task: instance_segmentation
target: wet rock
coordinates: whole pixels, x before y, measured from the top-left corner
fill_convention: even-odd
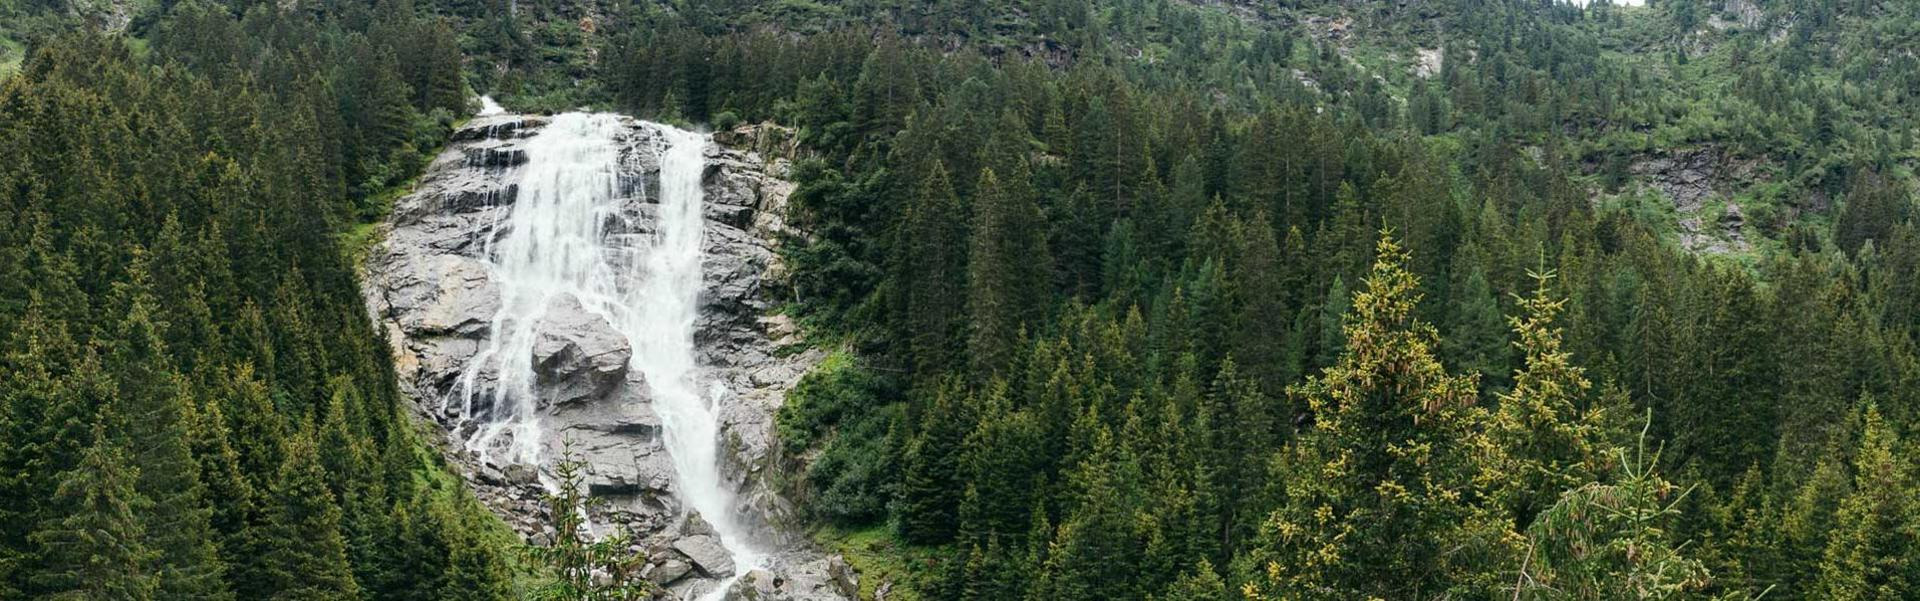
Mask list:
[[[526,464],[512,464],[507,466],[501,471],[506,483],[516,485],[539,485],[539,477],[537,468]]]
[[[535,327],[536,337],[532,347],[534,367],[543,398],[559,404],[602,398],[626,377],[632,350],[626,339],[614,330],[604,317],[587,311],[572,294],[563,294],[554,298]]]
[[[465,147],[461,149],[466,159],[467,166],[481,169],[494,170],[518,166],[526,163],[528,158],[525,148],[514,142],[499,140],[486,140]]]
[[[803,561],[776,561],[771,568],[750,570],[741,576],[728,590],[726,598],[732,601],[833,601],[858,598],[858,580],[844,560],[837,555]]]
[[[396,318],[398,325],[409,335],[452,335],[465,338],[481,338],[487,334],[490,319],[499,307],[500,295],[497,283],[492,280],[486,266],[476,260],[448,255],[407,256],[395,256],[394,277],[382,283],[381,291],[386,304],[385,312]]]
[[[503,114],[475,118],[451,136],[454,142],[469,142],[478,140],[501,139],[530,136],[533,130],[545,124],[550,120],[544,116],[524,115],[507,115]]]
[[[711,577],[722,577],[733,574],[735,567],[731,556],[714,535],[697,535],[679,539],[673,543],[673,548],[685,556],[703,573]]]
[[[643,577],[656,584],[663,586],[673,584],[691,572],[692,568],[691,564],[680,559],[670,558],[664,560],[659,563],[650,565]]]

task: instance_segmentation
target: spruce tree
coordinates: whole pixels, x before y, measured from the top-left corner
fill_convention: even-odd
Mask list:
[[[1703,564],[1689,555],[1686,545],[1673,540],[1670,528],[1680,505],[1692,490],[1681,490],[1658,475],[1659,453],[1649,453],[1644,432],[1634,448],[1612,449],[1619,471],[1611,483],[1592,482],[1563,494],[1558,502],[1539,514],[1527,531],[1528,545],[1513,584],[1517,597],[1593,601],[1620,599],[1684,599],[1704,591],[1711,579]]]
[[[1860,441],[1853,460],[1854,490],[1840,505],[1835,522],[1838,527],[1826,547],[1818,575],[1809,593],[1818,598],[1839,601],[1896,598],[1910,594],[1920,567],[1920,532],[1916,532],[1916,518],[1913,464],[1900,441],[1874,405],[1868,404],[1862,413]]]
[[[897,228],[893,249],[894,261],[892,279],[902,300],[900,311],[901,330],[910,354],[909,364],[922,376],[932,376],[955,365],[966,315],[967,256],[966,213],[954,191],[944,164],[934,161],[929,165]]]
[[[304,436],[297,436],[288,444],[285,460],[277,475],[269,500],[272,505],[267,524],[258,534],[256,548],[270,587],[264,592],[277,601],[346,601],[357,599],[360,593],[346,556],[346,542],[341,532],[341,514],[333,495],[326,487],[326,475],[319,461],[314,442]]]
[[[1606,471],[1604,416],[1598,415],[1589,396],[1592,385],[1562,346],[1562,332],[1554,321],[1567,302],[1552,296],[1548,284],[1555,274],[1533,272],[1535,293],[1519,301],[1524,314],[1510,319],[1525,364],[1514,376],[1514,388],[1500,395],[1486,428],[1492,444],[1481,461],[1485,479],[1517,528],[1531,523],[1534,515],[1554,503],[1561,493],[1597,478]]]
[[[82,452],[78,465],[61,476],[59,487],[52,500],[59,515],[31,535],[32,542],[42,550],[41,564],[34,575],[34,587],[52,601],[143,601],[157,598],[159,579],[150,571],[158,554],[145,546],[149,535],[136,515],[136,508],[146,502],[135,489],[137,471],[129,466],[124,453],[108,438],[103,427],[95,425],[92,444]]]
[[[127,280],[118,292],[127,306],[126,318],[120,323],[109,364],[117,379],[117,411],[129,418],[122,436],[131,452],[131,463],[137,470],[136,488],[147,501],[134,510],[147,533],[147,545],[155,554],[155,563],[146,570],[158,579],[157,595],[166,599],[217,600],[233,598],[222,579],[225,568],[218,555],[210,519],[211,512],[196,462],[190,450],[195,405],[183,380],[173,372],[159,332],[165,326],[153,323],[154,301],[150,292],[143,254],[137,252]]]
[[[941,543],[952,539],[956,533],[960,500],[954,492],[961,491],[960,457],[965,437],[975,426],[966,390],[957,380],[950,379],[940,385],[921,420],[920,430],[905,449],[903,478],[898,501],[899,534],[908,541],[923,544]]]
[[[1021,343],[1023,329],[1040,317],[1046,307],[1051,271],[1037,208],[1023,166],[1003,179],[991,169],[983,170],[975,191],[968,269],[968,313],[972,326],[967,347],[975,376],[984,379],[1006,369]]]
[[[1353,310],[1344,329],[1348,344],[1336,364],[1292,392],[1312,414],[1312,424],[1278,463],[1283,498],[1265,522],[1257,556],[1267,569],[1259,590],[1272,598],[1424,598],[1450,591],[1490,590],[1504,555],[1498,538],[1505,529],[1483,508],[1473,450],[1482,446],[1474,377],[1449,374],[1432,354],[1438,340],[1433,327],[1413,317],[1419,296],[1417,279],[1404,268],[1408,254],[1384,233],[1375,253],[1377,259],[1363,289],[1354,295]]]
[[[1230,601],[1226,584],[1215,571],[1211,563],[1205,559],[1201,559],[1176,581],[1169,585],[1164,593],[1157,597],[1158,601]]]
[[[1514,343],[1509,339],[1502,314],[1482,264],[1468,259],[1479,254],[1470,247],[1456,255],[1453,271],[1456,281],[1449,289],[1446,318],[1449,328],[1442,344],[1442,351],[1459,370],[1479,375],[1484,399],[1507,389],[1509,362]]]

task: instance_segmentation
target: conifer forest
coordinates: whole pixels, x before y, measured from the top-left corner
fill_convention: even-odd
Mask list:
[[[0,601],[1013,601],[1920,600],[1920,1],[1881,0],[0,0]]]

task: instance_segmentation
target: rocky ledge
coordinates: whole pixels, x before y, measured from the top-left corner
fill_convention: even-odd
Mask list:
[[[455,133],[451,146],[435,159],[413,193],[398,201],[366,263],[365,292],[369,311],[393,348],[399,384],[423,420],[440,425],[443,451],[482,500],[535,545],[553,538],[542,500],[552,479],[551,460],[564,445],[583,461],[587,493],[601,501],[591,516],[596,527],[630,530],[635,551],[648,555],[644,576],[682,598],[693,598],[735,574],[733,562],[699,515],[691,515],[676,498],[676,476],[640,373],[627,367],[631,346],[603,320],[565,295],[553,302],[538,330],[533,356],[543,413],[547,465],[500,464],[466,450],[458,390],[462,374],[486,345],[502,297],[484,255],[501,237],[517,192],[518,171],[527,160],[525,142],[548,123],[540,116],[496,115],[479,117]],[[774,251],[792,184],[784,180],[788,161],[763,155],[791,133],[771,126],[749,126],[714,136],[703,177],[706,222],[701,309],[694,339],[708,384],[726,388],[717,411],[723,438],[723,473],[736,490],[739,510],[769,535],[762,545],[786,550],[735,581],[728,598],[807,601],[853,598],[857,587],[847,564],[782,534],[794,513],[768,480],[774,442],[773,417],[791,387],[824,355],[798,345],[792,323],[767,311],[774,302],[765,284],[778,267]],[[652,227],[659,173],[659,131],[630,119],[621,137],[622,208],[609,218],[608,235],[646,234]],[[478,374],[475,386],[487,386],[489,374]]]

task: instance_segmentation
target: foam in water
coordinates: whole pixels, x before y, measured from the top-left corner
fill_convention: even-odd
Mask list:
[[[495,101],[489,96],[480,96],[479,100],[481,104],[481,108],[475,116],[490,116],[504,114],[505,112],[504,108]]]
[[[658,217],[651,236],[605,231],[619,214],[618,167],[623,122],[612,114],[559,114],[529,142],[517,199],[503,225],[506,235],[487,253],[503,302],[492,322],[491,337],[464,374],[457,390],[460,417],[478,426],[466,446],[491,461],[539,465],[545,457],[532,354],[538,324],[552,302],[571,294],[585,309],[603,318],[633,346],[630,367],[644,376],[676,473],[681,501],[710,524],[741,573],[759,566],[765,555],[755,548],[732,508],[733,496],[719,472],[719,426],[713,411],[723,387],[703,388],[693,340],[702,276],[705,135],[658,124],[642,124],[658,132],[662,141]],[[718,598],[731,583],[729,579],[705,597]]]

